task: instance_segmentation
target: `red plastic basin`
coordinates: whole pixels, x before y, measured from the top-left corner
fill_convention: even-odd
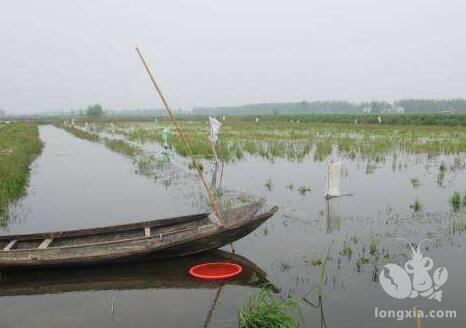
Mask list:
[[[207,263],[196,265],[190,268],[189,272],[191,276],[201,279],[208,280],[222,280],[231,278],[241,273],[243,268],[237,264],[226,262],[217,262],[215,263]]]

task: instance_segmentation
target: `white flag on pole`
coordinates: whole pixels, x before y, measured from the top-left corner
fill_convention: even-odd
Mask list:
[[[220,129],[221,126],[221,122],[220,122],[214,118],[210,117],[209,116],[210,126],[210,136],[209,138],[212,143],[216,144],[218,140],[218,133]]]

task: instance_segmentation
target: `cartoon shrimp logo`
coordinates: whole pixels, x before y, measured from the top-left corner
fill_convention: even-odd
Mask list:
[[[432,277],[429,272],[433,267],[433,262],[431,258],[423,256],[420,249],[422,241],[418,244],[417,248],[409,242],[408,243],[411,250],[411,259],[405,263],[404,268],[396,264],[389,263],[385,265],[379,277],[380,284],[385,292],[391,296],[398,299],[412,298],[416,298],[420,295],[429,299],[434,299],[441,302],[442,298],[442,292],[439,288],[445,284],[448,278],[448,270],[444,267],[440,267],[435,270]],[[410,276],[412,274],[412,280]]]

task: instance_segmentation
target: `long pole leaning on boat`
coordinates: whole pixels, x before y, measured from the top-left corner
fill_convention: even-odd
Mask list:
[[[197,173],[200,178],[205,189],[215,214],[220,221],[222,225],[225,225],[225,221],[223,216],[218,206],[218,204],[214,194],[210,189],[204,177],[198,161],[195,157],[187,139],[180,125],[176,119],[161,90],[156,81],[141,52],[137,46],[136,51],[155,89],[161,100],[171,119],[174,123],[176,129],[181,140],[185,146],[191,158],[194,168],[196,169]]]

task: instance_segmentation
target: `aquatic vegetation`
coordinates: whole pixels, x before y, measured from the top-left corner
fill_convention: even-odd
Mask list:
[[[25,191],[29,176],[29,168],[31,163],[41,152],[43,145],[39,137],[38,128],[36,124],[20,123],[13,123],[9,125],[0,127],[0,210],[1,224],[5,224],[5,219],[4,215],[7,208],[10,203],[18,199]]]
[[[461,207],[462,201],[461,193],[457,191],[455,191],[450,198],[450,202],[454,209],[457,210]]]
[[[280,267],[281,271],[288,271],[291,267],[291,265],[289,261],[284,259],[283,258],[280,262]]]
[[[305,195],[306,193],[311,191],[311,188],[306,186],[301,186],[296,190],[298,191],[300,195]]]
[[[271,178],[267,179],[267,180],[264,185],[269,193],[270,192],[271,192],[273,188],[273,182]]]
[[[310,263],[311,263],[312,266],[318,266],[322,265],[323,261],[322,258],[315,258],[317,259],[312,259]]]
[[[372,273],[372,281],[377,283],[379,274],[379,270],[377,266],[378,265],[374,265]]]
[[[372,239],[369,246],[369,251],[370,255],[375,256],[377,252],[378,240],[374,239]]]
[[[456,191],[454,191],[450,198],[450,202],[454,209],[456,210],[460,209],[461,206],[466,206],[466,191],[463,192],[463,193]]]
[[[413,188],[415,188],[415,189],[419,187],[420,186],[420,182],[419,179],[415,178],[412,178],[410,181]]]
[[[410,204],[410,208],[414,210],[415,212],[419,212],[423,208],[422,203],[418,200],[417,199],[414,203]]]
[[[442,161],[439,167],[439,171],[442,172],[446,172],[447,168],[445,162]]]
[[[369,162],[368,164],[367,162],[366,169],[366,174],[371,174],[375,173],[375,171],[377,167],[375,163],[373,163]]]
[[[445,177],[445,171],[440,170],[437,176],[436,181],[439,186],[443,186],[443,182]]]
[[[106,147],[115,152],[122,154],[126,156],[133,156],[141,152],[140,148],[130,144],[123,140],[107,138],[101,138],[98,133],[89,132],[80,128],[62,125],[58,124],[57,126],[72,134],[78,138],[94,142],[103,142]]]
[[[369,264],[369,258],[365,257],[359,257],[357,261],[356,262],[357,271],[360,272],[361,272],[361,269],[363,265],[365,265]]]
[[[439,186],[443,186],[443,183],[447,169],[446,164],[442,161],[439,167],[439,172],[437,176],[437,180],[436,181]]]
[[[343,247],[340,251],[340,255],[344,256],[351,257],[353,253],[353,251],[351,247],[352,246],[347,245],[347,243],[345,242]]]
[[[456,220],[451,221],[449,225],[449,232],[453,235],[459,233],[465,233],[466,231],[466,223],[464,220],[460,220],[456,219]]]
[[[104,141],[105,145],[111,150],[118,153],[128,156],[133,156],[141,152],[141,149],[122,140],[113,139],[105,138]]]
[[[91,133],[75,127],[66,126],[60,125],[56,125],[59,127],[79,138],[82,139],[94,142],[98,142],[101,140],[100,139],[99,135],[95,133]]]
[[[239,310],[238,317],[238,326],[241,328],[262,328],[266,327],[271,328],[294,328],[298,327],[303,318],[300,302],[296,298],[289,296],[287,299],[283,300],[277,297],[268,289],[263,288],[255,295],[250,296],[246,305]]]
[[[400,151],[417,154],[424,153],[430,156],[436,156],[440,154],[456,154],[466,151],[466,145],[462,142],[466,137],[466,128],[460,127],[431,126],[429,127],[419,126],[415,129],[405,125],[382,125],[326,124],[304,119],[299,125],[278,117],[272,117],[257,124],[253,121],[239,117],[229,120],[223,125],[217,150],[220,160],[227,162],[241,160],[247,155],[259,156],[271,161],[277,158],[300,161],[310,154],[315,161],[324,161],[333,153],[353,159],[359,158],[368,160],[367,173],[372,174],[379,163]],[[165,121],[156,123],[138,122],[119,123],[117,127],[113,126],[111,131],[120,134],[130,141],[163,143],[161,133],[165,127],[170,128],[173,132],[168,141],[172,149],[182,156],[187,156],[187,149],[178,137],[172,122]],[[182,119],[183,129],[196,156],[210,160],[214,156],[208,139],[209,131],[208,120],[200,118]],[[109,123],[100,122],[95,130],[107,132]],[[446,173],[447,166],[443,163],[441,172]],[[457,161],[457,165],[461,165],[461,161]]]

